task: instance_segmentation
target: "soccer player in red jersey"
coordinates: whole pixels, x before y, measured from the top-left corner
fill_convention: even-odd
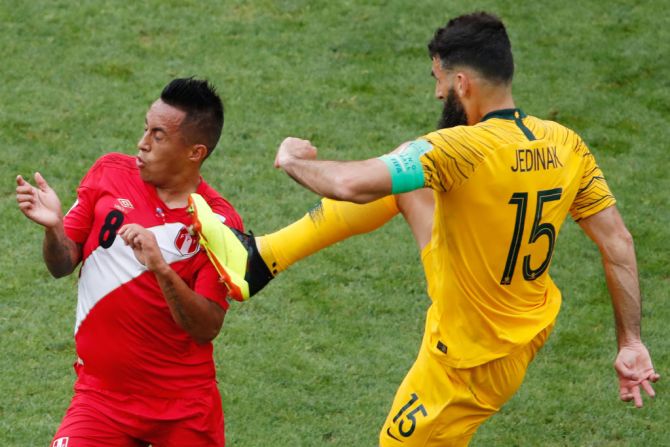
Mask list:
[[[141,446],[224,446],[223,412],[216,382],[211,342],[221,330],[227,308],[227,290],[218,280],[218,274],[187,229],[192,221],[187,209],[189,195],[197,191],[225,224],[242,231],[242,220],[233,207],[202,179],[199,168],[218,143],[223,125],[223,104],[209,82],[188,78],[172,80],[148,110],[137,157],[112,152],[100,158],[86,174],[78,189],[76,202],[63,218],[59,198],[39,173],[35,173],[35,187],[18,175],[16,189],[18,206],[27,217],[45,228],[43,258],[54,278],[69,275],[81,263],[75,330],[77,358],[74,366],[77,376],[72,401],[51,445],[62,447]]]

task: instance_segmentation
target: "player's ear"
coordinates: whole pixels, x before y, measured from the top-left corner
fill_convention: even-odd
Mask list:
[[[208,150],[206,146],[202,144],[197,144],[192,146],[190,150],[189,159],[195,162],[202,163],[208,154]]]
[[[470,84],[470,79],[467,72],[458,72],[456,75],[454,88],[459,98],[463,98],[468,95],[471,87]]]

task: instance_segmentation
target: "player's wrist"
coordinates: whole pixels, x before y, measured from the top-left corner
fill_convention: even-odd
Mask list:
[[[641,335],[639,330],[631,330],[629,331],[621,331],[617,333],[617,345],[619,351],[626,348],[636,349],[644,345],[641,339]]]
[[[157,276],[166,277],[174,272],[168,263],[163,260],[162,262],[158,262],[146,267],[151,271]]]
[[[288,173],[291,174],[295,164],[295,162],[299,159],[294,156],[290,154],[287,153],[280,157],[278,161],[278,167],[282,169]]]
[[[65,232],[64,227],[64,223],[62,215],[58,215],[56,218],[43,222],[39,223],[44,227],[45,231],[54,234],[64,234]]]

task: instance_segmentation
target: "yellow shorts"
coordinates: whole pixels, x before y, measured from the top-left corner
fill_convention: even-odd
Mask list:
[[[424,339],[417,359],[397,391],[390,411],[380,433],[380,447],[428,447],[467,446],[478,427],[488,418],[497,412],[515,393],[521,385],[528,366],[547,339],[553,327],[554,323],[540,332],[529,344],[506,356],[472,368],[464,369],[451,368],[441,363],[429,352]]]

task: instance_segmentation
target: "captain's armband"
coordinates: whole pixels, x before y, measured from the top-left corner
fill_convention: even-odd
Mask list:
[[[422,188],[425,184],[423,169],[420,158],[424,153],[432,149],[432,145],[428,142],[424,140],[416,140],[411,143],[401,151],[397,153],[384,155],[378,158],[386,164],[391,176],[392,186],[392,193],[395,194],[407,192]]]

